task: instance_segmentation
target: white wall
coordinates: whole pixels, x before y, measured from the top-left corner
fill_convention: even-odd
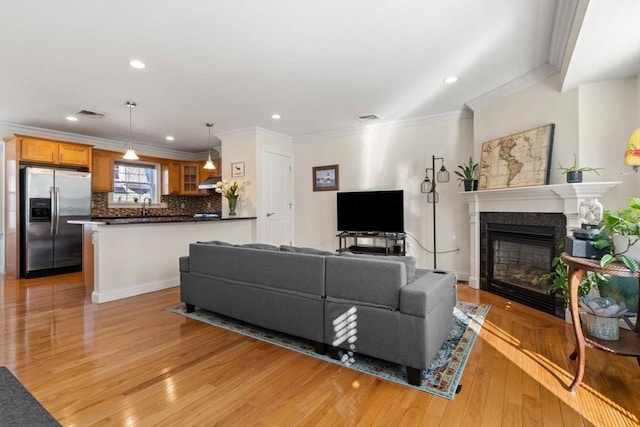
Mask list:
[[[220,156],[223,162],[222,169],[222,178],[232,183],[236,180],[242,187],[242,192],[237,204],[237,216],[256,216],[256,195],[257,191],[256,184],[256,128],[252,128],[231,133],[223,134],[218,136],[222,141],[222,146],[220,150]],[[245,162],[245,177],[231,177],[231,164],[238,162]],[[223,216],[228,216],[228,204],[227,199],[223,198],[222,209]]]
[[[451,182],[437,186],[441,201],[437,206],[437,225],[438,251],[460,250],[455,252],[438,255],[437,267],[456,271],[461,279],[468,277],[469,265],[468,207],[462,196],[453,172],[457,165],[465,162],[472,153],[472,120],[458,115],[448,116],[439,121],[402,123],[391,126],[363,127],[361,131],[340,135],[319,136],[300,142],[294,142],[295,182],[294,200],[296,208],[295,245],[308,246],[334,251],[338,246],[336,216],[336,191],[312,192],[312,167],[339,164],[339,191],[381,190],[404,189],[405,230],[420,241],[427,249],[432,249],[432,206],[427,204],[425,195],[420,193],[420,185],[425,176],[425,167],[431,167],[432,155],[445,158],[445,165],[451,174]],[[417,258],[417,265],[421,268],[433,267],[433,255],[420,248],[414,238],[408,238],[408,252]],[[380,214],[384,215],[385,206],[380,206]],[[441,166],[437,160],[436,170]]]
[[[640,126],[639,77],[635,77],[581,86],[579,90],[579,105],[580,161],[584,166],[605,167],[605,171],[600,171],[599,180],[610,181],[621,181],[620,185],[603,197],[602,202],[604,206],[613,208],[627,205],[626,199],[631,196],[640,197],[640,173],[630,173],[631,169],[623,163],[625,149],[629,137],[633,130]],[[594,175],[589,175],[592,180]]]

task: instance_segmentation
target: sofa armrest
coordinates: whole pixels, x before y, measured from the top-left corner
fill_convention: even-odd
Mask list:
[[[437,306],[441,304],[456,304],[456,277],[453,272],[442,270],[416,270],[415,279],[402,288],[400,294],[400,311],[403,313],[421,317],[425,317]]]
[[[189,256],[181,256],[183,257],[179,257],[179,270],[182,274],[182,272],[187,273],[190,271],[189,268]]]

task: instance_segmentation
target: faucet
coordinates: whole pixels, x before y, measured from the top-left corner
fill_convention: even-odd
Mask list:
[[[147,213],[146,208],[147,210],[147,205],[146,203],[148,200],[149,204],[149,208],[150,208],[152,204],[152,200],[148,197],[146,197],[143,199],[142,210],[142,217],[146,217]]]

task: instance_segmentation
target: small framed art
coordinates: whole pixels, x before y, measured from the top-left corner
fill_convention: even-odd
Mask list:
[[[240,177],[244,177],[245,175],[245,162],[234,162],[236,163],[231,163],[231,176],[234,178]]]
[[[339,190],[339,165],[329,165],[325,166],[321,166],[313,167],[312,171],[313,191],[332,191]]]

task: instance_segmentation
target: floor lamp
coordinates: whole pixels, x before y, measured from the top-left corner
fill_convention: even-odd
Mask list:
[[[427,203],[431,203],[433,207],[433,268],[436,269],[437,265],[437,252],[436,247],[437,247],[436,224],[436,205],[439,201],[439,195],[436,190],[436,183],[444,183],[449,182],[450,178],[449,174],[444,165],[444,158],[432,156],[432,168],[426,168],[426,173],[425,178],[421,185],[421,192],[427,195]],[[441,167],[436,175],[435,168],[435,160],[441,160]],[[429,171],[432,171],[432,179],[429,178]]]

